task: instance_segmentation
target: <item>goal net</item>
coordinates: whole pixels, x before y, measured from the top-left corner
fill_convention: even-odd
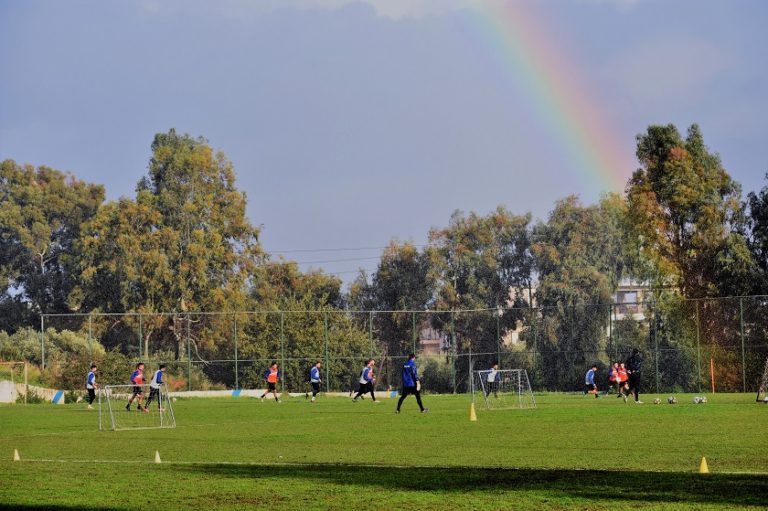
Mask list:
[[[481,370],[473,372],[473,384],[472,389],[473,401],[482,401],[487,409],[535,408],[536,404],[528,376],[526,371],[522,369],[511,369],[509,370]]]
[[[176,424],[171,402],[166,385],[161,385],[159,389],[154,390],[147,384],[137,386],[133,385],[105,385],[99,393],[99,429],[123,430],[128,429],[174,428]],[[128,403],[137,388],[141,389],[141,393],[135,396],[129,407]]]

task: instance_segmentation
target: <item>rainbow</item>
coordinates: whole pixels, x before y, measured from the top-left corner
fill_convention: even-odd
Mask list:
[[[503,68],[517,84],[522,85],[536,113],[552,132],[567,160],[573,163],[574,169],[601,191],[622,191],[635,166],[633,155],[628,154],[626,142],[619,139],[610,119],[592,93],[587,78],[568,53],[547,30],[546,24],[532,9],[533,1],[488,0],[475,3],[467,12],[474,30],[500,62]]]

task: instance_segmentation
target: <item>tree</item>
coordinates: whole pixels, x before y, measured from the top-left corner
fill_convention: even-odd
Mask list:
[[[82,225],[93,217],[104,198],[104,187],[77,180],[74,176],[44,166],[35,168],[30,165],[21,166],[9,159],[0,163],[0,195],[3,205],[0,209],[0,288],[7,298],[10,289],[36,313],[53,313],[70,312],[68,298],[77,281],[78,256],[73,247],[80,234]],[[15,310],[20,313],[17,300]],[[5,305],[11,305],[5,297]]]
[[[764,186],[758,193],[750,192],[747,198],[746,206],[748,210],[749,246],[755,264],[752,294],[768,294],[768,186]],[[766,174],[766,180],[768,180],[768,174]]]
[[[567,388],[579,381],[584,368],[600,359],[606,348],[606,334],[613,294],[624,268],[621,222],[621,207],[616,204],[616,198],[609,196],[596,206],[582,206],[577,197],[571,196],[557,202],[546,223],[539,223],[534,229],[532,250],[539,279],[536,295],[541,312],[534,325],[530,323],[524,338],[529,345],[534,341],[542,355],[539,361],[542,367],[541,376],[547,388]]]
[[[429,271],[429,259],[426,253],[420,251],[411,243],[401,243],[392,240],[383,252],[378,267],[369,284],[363,274],[352,285],[350,291],[350,302],[360,310],[376,311],[372,317],[358,317],[360,328],[368,328],[369,319],[382,349],[387,356],[404,356],[414,350],[413,345],[418,339],[420,329],[426,326],[423,315],[417,315],[417,311],[422,311],[428,308],[433,300],[434,284]]]
[[[450,334],[454,354],[463,354],[470,350],[479,356],[473,358],[477,363],[488,364],[504,355],[502,339],[507,331],[514,328],[523,317],[522,307],[526,305],[526,292],[530,293],[533,264],[530,248],[530,214],[514,215],[505,208],[499,207],[485,217],[472,213],[467,216],[458,211],[454,213],[447,228],[431,230],[429,251],[431,275],[436,284],[435,307],[438,311],[473,310],[466,313],[444,312],[431,315],[433,326],[437,329]],[[457,381],[463,381],[472,367],[462,365],[458,370]]]
[[[136,201],[124,198],[104,206],[86,228],[78,246],[83,255],[81,287],[71,293],[71,301],[77,301],[89,309],[110,312],[143,312],[142,340],[147,349],[151,337],[157,349],[171,349],[177,360],[184,354],[184,344],[189,341],[197,357],[202,359],[224,348],[220,344],[231,337],[219,331],[223,326],[209,316],[191,316],[192,311],[244,310],[247,298],[246,287],[253,270],[262,258],[257,229],[250,225],[245,215],[246,197],[235,186],[235,174],[232,165],[221,152],[215,153],[204,139],[181,135],[172,130],[155,136],[148,175],[138,183]],[[170,312],[168,316],[154,315],[161,312]],[[129,324],[129,328],[135,331],[137,325]],[[108,326],[118,332],[117,325]]]
[[[676,288],[685,298],[715,296],[725,291],[736,292],[746,283],[744,272],[750,265],[746,241],[738,228],[742,216],[739,185],[728,175],[717,154],[711,153],[705,145],[700,129],[695,123],[688,130],[684,140],[674,126],[650,126],[645,134],[637,135],[637,156],[642,166],[632,175],[627,192],[633,229],[641,244],[643,255],[653,263],[653,273],[647,277],[659,288],[669,286]]]

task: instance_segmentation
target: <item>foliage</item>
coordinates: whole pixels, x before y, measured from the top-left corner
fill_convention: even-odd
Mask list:
[[[645,134],[638,135],[637,156],[642,166],[633,175],[628,186],[627,193],[634,236],[638,239],[644,256],[653,262],[653,273],[645,276],[659,287],[671,286],[688,298],[714,296],[724,292],[743,294],[749,281],[750,255],[741,231],[742,215],[739,186],[724,169],[718,155],[710,152],[705,144],[699,127],[694,124],[689,128],[685,140],[673,125],[661,126],[650,126]]]
[[[77,180],[74,176],[43,166],[35,168],[30,165],[19,165],[11,160],[0,161],[0,195],[3,205],[0,209],[0,292],[6,294],[10,290],[31,304],[34,311],[40,313],[66,312],[70,310],[68,303],[69,294],[77,281],[77,251],[73,249],[83,223],[94,216],[104,197],[104,187]]]

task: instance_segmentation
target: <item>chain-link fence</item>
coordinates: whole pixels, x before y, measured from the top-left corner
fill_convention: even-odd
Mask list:
[[[691,391],[754,391],[768,351],[768,296],[691,300],[673,298],[658,302],[444,311],[353,311],[327,310],[200,313],[151,313],[43,315],[39,332],[27,332],[14,344],[15,335],[0,340],[0,356],[38,363],[49,381],[56,381],[62,387],[79,389],[92,360],[99,364],[103,383],[124,383],[136,362],[144,361],[150,370],[161,362],[167,363],[170,385],[179,390],[263,388],[264,372],[273,361],[279,364],[282,376],[280,386],[283,391],[300,392],[306,389],[309,371],[316,362],[321,362],[324,391],[347,391],[355,384],[365,360],[375,358],[378,390],[400,386],[400,368],[410,352],[417,354],[426,390],[445,393],[468,392],[471,372],[498,362],[501,368],[526,368],[535,390],[580,390],[586,370],[594,363],[598,364],[600,377],[606,382],[608,364],[626,359],[634,347],[643,355],[642,380],[646,392]]]

